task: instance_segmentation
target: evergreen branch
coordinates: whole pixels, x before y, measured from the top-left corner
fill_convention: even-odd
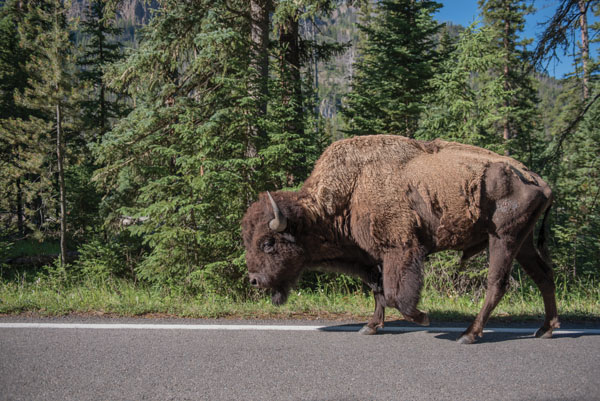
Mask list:
[[[600,197],[600,186],[597,190],[592,203],[589,210],[591,211],[595,210],[597,201]]]
[[[600,97],[600,93],[597,93],[580,112],[569,124],[565,129],[560,132],[557,144],[555,150],[548,156],[541,158],[541,165],[549,165],[550,161],[554,160],[556,161],[560,155],[563,143],[567,137],[577,126],[585,116],[587,112],[591,107]]]
[[[563,0],[552,18],[541,25],[545,25],[546,27],[537,45],[533,51],[532,64],[532,68],[540,65],[545,59],[549,62],[553,59],[558,57],[555,49],[561,45],[565,50],[568,43],[566,35],[567,30],[572,29],[577,20],[581,15],[578,4],[578,0]],[[589,2],[586,2],[585,9],[586,14],[590,3]]]
[[[126,146],[130,146],[138,143],[150,136],[163,129],[167,128],[170,122],[168,122],[164,124],[166,125],[161,125],[154,129],[149,131],[144,134],[139,136],[132,140],[124,143]]]
[[[242,11],[237,10],[230,6],[228,1],[226,0],[224,1],[224,5],[227,10],[228,11],[235,15],[239,17],[242,17],[247,19],[251,19],[251,17],[249,13]]]
[[[96,182],[102,178],[107,176],[110,173],[120,169],[126,166],[137,159],[147,156],[151,153],[151,149],[141,154],[133,156],[117,164],[100,169],[94,174],[91,180],[92,182]]]

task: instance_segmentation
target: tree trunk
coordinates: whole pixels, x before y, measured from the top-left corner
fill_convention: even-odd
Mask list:
[[[279,34],[279,40],[281,48],[285,50],[281,62],[281,74],[284,82],[282,82],[284,95],[282,100],[284,105],[294,102],[294,114],[292,122],[290,123],[289,130],[296,133],[301,136],[303,132],[302,115],[302,99],[300,50],[299,43],[299,26],[297,14],[289,16],[284,25],[280,27]]]
[[[65,192],[64,169],[63,163],[64,159],[64,154],[63,150],[64,148],[62,126],[61,106],[59,102],[56,106],[56,125],[57,129],[56,136],[56,147],[58,171],[59,195],[60,217],[60,261],[63,266],[66,262],[66,205]]]
[[[106,129],[108,125],[107,120],[108,120],[107,115],[107,111],[105,91],[105,84],[101,82],[100,87],[100,133],[101,137],[106,131]],[[97,138],[98,141],[101,138]]]
[[[21,185],[21,179],[17,178],[16,182],[17,192],[17,222],[18,234],[20,238],[24,238],[25,233],[24,228],[24,216],[23,197]]]
[[[253,80],[253,85],[252,92],[257,101],[258,109],[261,115],[266,114],[267,104],[269,63],[268,56],[269,34],[270,21],[269,16],[271,8],[271,0],[251,0],[251,16],[252,66],[255,71],[255,76]]]
[[[319,72],[318,67],[318,61],[316,51],[313,47],[311,54],[311,62],[313,71],[314,95],[314,109],[315,127],[315,131],[318,137],[319,131],[319,90],[319,81],[318,76]],[[312,42],[316,44],[316,30],[315,23],[311,21],[310,26],[310,33]],[[307,33],[309,31],[307,19],[304,23],[304,28]]]
[[[255,102],[255,112],[257,119],[265,117],[267,110],[268,91],[269,55],[268,51],[269,41],[270,14],[272,7],[271,0],[251,0],[250,5],[251,29],[251,39],[252,43],[251,54],[251,66],[253,71],[253,75],[251,81],[250,93]],[[256,124],[250,127],[247,155],[252,158],[257,156],[257,142],[265,140],[265,132]]]
[[[106,99],[104,78],[100,79],[100,91],[99,95],[100,107],[100,134],[102,137],[105,133],[108,126],[108,117]],[[104,36],[99,34],[99,59],[101,66],[106,64],[104,53]],[[101,140],[98,137],[97,140]]]
[[[508,108],[510,105],[510,100],[506,94],[510,89],[509,79],[510,71],[509,67],[510,61],[510,44],[509,40],[510,34],[510,21],[507,19],[504,23],[504,36],[503,40],[504,52],[504,69],[503,73],[504,81],[503,87],[504,91],[504,105],[505,113],[502,125],[502,137],[504,141],[504,154],[509,157],[510,153],[510,149],[508,147],[508,141],[510,138],[510,123],[508,115]],[[510,7],[508,3],[506,3],[506,9],[507,13],[510,12]]]
[[[107,108],[105,96],[105,89],[104,78],[100,78],[99,82],[99,86],[100,126],[100,136],[104,136],[107,125]],[[104,44],[105,34],[102,28],[98,27],[97,37],[99,50],[98,59],[100,66],[104,66],[106,64],[104,48]],[[103,25],[102,21],[104,18],[104,7],[103,5],[98,8],[97,15],[99,19],[99,24]],[[100,137],[95,139],[100,140]]]
[[[510,45],[509,41],[510,29],[510,21],[507,19],[505,22],[503,44],[505,55],[503,74],[504,81],[503,86],[505,93],[505,98],[504,102],[505,114],[503,121],[503,139],[505,147],[505,155],[510,155],[510,151],[508,147],[508,141],[510,138],[510,129],[509,118],[507,112],[509,105],[509,100],[506,94],[510,90],[509,81],[509,65]],[[509,12],[509,3],[506,4],[507,12]]]
[[[587,11],[587,6],[585,0],[579,0],[578,4],[580,12],[580,18],[579,18],[581,33],[581,49],[582,53],[583,75],[583,99],[586,100],[590,97],[589,88],[590,73],[589,68],[589,40],[588,36]]]
[[[299,38],[299,23],[298,12],[293,12],[279,29],[279,45],[283,52],[280,61],[280,71],[282,82],[282,105],[287,106],[292,105],[292,117],[284,129],[288,132],[293,133],[298,137],[302,137],[304,133],[303,118],[303,103],[300,53]],[[299,163],[301,164],[287,173],[287,186],[293,186],[297,184],[297,178],[305,175],[304,167],[304,163]]]

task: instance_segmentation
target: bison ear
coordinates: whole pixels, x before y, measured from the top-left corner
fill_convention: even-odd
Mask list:
[[[276,203],[268,191],[267,190],[267,194],[270,200],[271,205],[273,210],[274,218],[269,222],[269,226],[271,230],[278,232],[282,232],[286,229],[287,225],[287,219],[281,212],[278,207]]]

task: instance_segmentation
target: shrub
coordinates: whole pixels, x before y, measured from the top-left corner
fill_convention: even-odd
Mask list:
[[[104,282],[112,278],[125,276],[126,270],[126,265],[123,256],[124,250],[122,244],[115,242],[105,242],[95,239],[89,243],[81,245],[78,249],[79,254],[79,258],[76,263],[75,267],[81,274],[83,278],[91,280],[95,282]]]

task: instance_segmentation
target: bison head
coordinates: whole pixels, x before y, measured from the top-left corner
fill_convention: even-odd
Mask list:
[[[282,305],[287,299],[290,290],[300,276],[305,260],[305,253],[297,238],[298,223],[297,209],[291,202],[291,193],[284,193],[274,194],[277,201],[268,193],[262,194],[259,200],[250,206],[242,222],[243,239],[246,250],[246,259],[250,282],[254,287],[271,289],[273,304]]]

